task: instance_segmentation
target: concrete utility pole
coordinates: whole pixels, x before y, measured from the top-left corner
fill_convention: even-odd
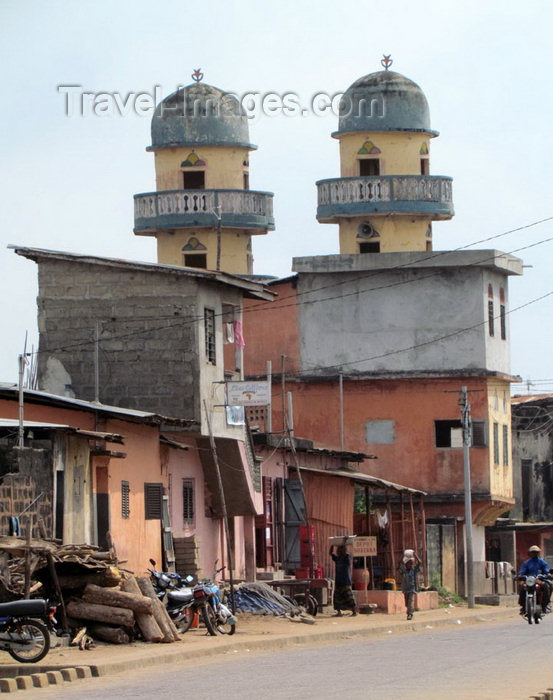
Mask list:
[[[470,407],[467,396],[467,386],[462,386],[459,396],[459,404],[461,411],[461,418],[463,438],[464,462],[465,528],[466,556],[467,590],[467,599],[469,608],[475,608],[473,561],[472,518],[471,495],[470,462],[470,448],[472,441],[471,419],[470,414]]]

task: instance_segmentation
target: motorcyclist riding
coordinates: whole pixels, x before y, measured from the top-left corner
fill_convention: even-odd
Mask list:
[[[528,552],[530,556],[522,565],[518,573],[519,576],[537,576],[541,574],[545,576],[550,573],[550,568],[547,562],[539,556],[541,549],[536,544],[529,548]],[[546,581],[542,581],[541,592],[541,604],[543,613],[550,612],[549,604],[551,595],[550,584]],[[519,596],[520,614],[524,615],[525,611],[524,588],[522,585],[519,590]]]

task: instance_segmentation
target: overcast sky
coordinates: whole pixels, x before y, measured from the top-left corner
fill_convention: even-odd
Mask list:
[[[381,69],[382,54],[392,54],[393,67],[422,86],[430,105],[432,127],[441,133],[431,146],[431,174],[452,175],[455,219],[433,224],[435,250],[492,247],[520,256],[525,264],[524,276],[510,280],[512,370],[536,391],[553,391],[553,296],[529,303],[553,291],[553,239],[553,220],[483,243],[475,242],[552,216],[552,48],[553,4],[540,1],[485,0],[448,3],[438,0],[379,2],[313,0],[265,3],[250,1],[92,0],[0,0],[0,47],[2,144],[0,258],[1,324],[0,381],[15,381],[26,330],[36,349],[37,266],[6,248],[11,244],[155,262],[155,239],[133,236],[133,194],[155,190],[153,155],[144,151],[150,143],[149,94],[165,96],[189,82],[192,71],[201,67],[207,83],[238,94],[294,93],[306,108],[316,93],[332,95],[345,90],[356,78]],[[282,276],[290,273],[293,256],[338,253],[337,226],[316,223],[316,180],[339,176],[338,143],[329,134],[337,128],[336,115],[317,116],[308,109],[304,116],[259,115],[251,119],[249,139],[259,147],[250,157],[250,188],[274,192],[276,231],[254,239],[254,272]],[[66,114],[67,85],[82,86],[82,92],[107,93],[124,101],[129,93],[146,93],[139,102],[143,115],[132,109],[122,116],[114,102],[105,114]]]

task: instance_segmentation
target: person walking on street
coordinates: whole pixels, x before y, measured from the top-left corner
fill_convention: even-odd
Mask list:
[[[404,595],[405,605],[407,609],[407,620],[412,620],[414,611],[414,598],[417,591],[417,576],[420,572],[421,566],[421,561],[417,554],[413,550],[409,549],[404,551],[404,557],[398,567],[398,571],[401,578],[401,588]]]
[[[347,552],[345,544],[337,546],[337,552],[334,554],[334,545],[331,545],[329,553],[335,564],[335,581],[333,601],[333,606],[336,611],[334,616],[342,616],[342,610],[352,610],[352,616],[357,615],[356,604],[352,588],[352,582],[350,570],[351,566],[351,557]]]

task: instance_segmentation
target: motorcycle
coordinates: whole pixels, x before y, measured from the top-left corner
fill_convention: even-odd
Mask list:
[[[153,586],[157,596],[165,604],[168,614],[175,625],[178,632],[183,634],[188,631],[194,618],[193,594],[193,590],[190,584],[194,581],[192,576],[181,577],[178,573],[168,573],[152,569],[148,569]],[[150,562],[155,568],[156,562],[150,558]]]
[[[223,571],[227,567],[222,567],[214,571],[213,579],[204,579],[195,586],[193,591],[194,599],[197,603],[201,603],[201,611],[202,619],[210,635],[215,636],[217,632],[230,635],[234,634],[236,630],[236,618],[223,601],[219,587],[215,581],[217,574]]]
[[[31,600],[22,600],[4,603],[0,603],[0,650],[6,651],[17,661],[21,663],[36,663],[46,656],[50,648],[50,631],[56,610],[56,606],[52,606],[44,599],[33,599]]]
[[[542,595],[542,586],[548,585],[546,576],[539,574],[536,576],[518,576],[517,578],[521,583],[524,594],[523,601],[524,599],[523,614],[529,624],[539,624],[544,613],[541,603]]]

